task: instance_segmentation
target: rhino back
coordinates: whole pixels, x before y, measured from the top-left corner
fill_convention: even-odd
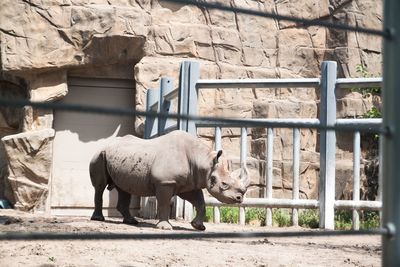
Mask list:
[[[107,166],[108,171],[115,184],[124,190],[132,194],[141,195],[154,195],[156,186],[167,185],[175,186],[177,193],[200,188],[204,188],[205,170],[209,164],[204,162],[209,151],[208,147],[195,137],[182,131],[175,131],[165,135],[154,139],[146,140],[131,136],[117,139],[106,148]]]
[[[151,183],[150,175],[151,167],[155,157],[156,152],[149,147],[148,141],[139,139],[135,140],[132,139],[128,142],[123,141],[115,142],[108,146],[105,150],[107,161],[107,170],[114,183],[123,190],[132,194],[146,196],[155,194],[154,187]]]
[[[194,136],[182,131],[175,131],[154,140],[157,144],[158,151],[151,171],[153,181],[158,184],[168,184],[175,185],[176,189],[176,193],[186,192],[205,187],[205,176],[209,165],[206,160],[209,152],[209,148]]]

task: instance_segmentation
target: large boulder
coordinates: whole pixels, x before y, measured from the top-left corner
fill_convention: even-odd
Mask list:
[[[4,137],[1,139],[4,146],[5,154],[7,158],[8,166],[8,182],[12,190],[13,204],[16,209],[28,211],[29,210],[39,210],[44,208],[47,197],[49,183],[51,172],[52,142],[55,132],[53,129],[43,129],[43,130],[27,132]]]

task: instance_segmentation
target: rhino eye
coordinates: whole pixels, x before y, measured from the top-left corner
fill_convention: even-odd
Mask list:
[[[210,178],[210,188],[214,187],[216,183],[216,176],[212,175]]]
[[[220,188],[223,190],[228,190],[230,187],[230,185],[224,182],[222,182]]]

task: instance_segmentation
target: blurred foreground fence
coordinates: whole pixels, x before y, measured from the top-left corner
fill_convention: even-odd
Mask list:
[[[294,184],[297,184],[298,148],[298,128],[313,128],[321,130],[321,142],[321,157],[320,196],[318,200],[299,200],[297,186],[294,186],[292,198],[278,204],[272,196],[271,186],[270,163],[267,163],[266,188],[267,198],[263,199],[259,203],[246,200],[241,208],[246,206],[278,207],[305,208],[318,207],[320,211],[320,228],[333,229],[333,216],[335,208],[347,208],[355,210],[354,215],[356,226],[358,209],[382,209],[382,228],[375,231],[324,231],[319,235],[374,234],[381,234],[383,242],[383,266],[398,266],[400,261],[400,214],[399,210],[400,196],[400,174],[398,160],[400,156],[400,121],[398,117],[400,106],[397,102],[400,97],[400,60],[399,45],[400,21],[397,17],[400,12],[400,1],[392,0],[384,0],[384,30],[363,28],[317,20],[310,20],[224,5],[219,3],[208,3],[203,1],[185,0],[168,0],[175,3],[194,5],[200,8],[215,9],[255,16],[296,22],[299,26],[314,25],[380,36],[384,38],[383,78],[384,82],[383,99],[383,121],[360,121],[336,120],[334,102],[335,88],[342,86],[353,86],[355,82],[359,87],[366,86],[380,85],[381,80],[336,79],[336,64],[332,62],[322,63],[321,79],[281,80],[283,87],[319,87],[321,91],[321,101],[325,103],[319,119],[312,121],[275,120],[268,119],[257,121],[216,118],[208,118],[190,115],[196,113],[197,90],[201,88],[264,87],[279,87],[279,82],[274,83],[270,80],[242,81],[234,80],[228,81],[202,80],[198,79],[198,66],[194,63],[185,63],[181,70],[180,93],[189,94],[179,100],[179,114],[172,114],[147,112],[74,105],[64,106],[53,103],[38,103],[0,98],[0,105],[21,107],[28,105],[39,108],[49,108],[108,114],[134,116],[145,116],[165,121],[157,121],[157,129],[156,133],[151,126],[146,125],[147,138],[175,127],[195,134],[196,127],[215,127],[216,147],[220,145],[220,128],[225,127],[239,127],[243,136],[245,136],[247,127],[267,127],[267,150],[271,150],[270,139],[272,128],[294,128],[294,163],[293,174]],[[378,201],[370,202],[360,201],[355,194],[352,201],[339,201],[334,199],[334,158],[332,152],[335,146],[335,134],[334,130],[354,130],[354,168],[353,190],[359,187],[358,173],[359,155],[359,130],[381,133],[381,162],[382,192]],[[85,234],[1,233],[0,240],[57,239],[85,239]],[[86,234],[87,239],[136,238],[191,238],[205,236],[204,234],[194,235],[168,234],[151,236],[139,235]],[[179,93],[172,92],[161,93],[157,111],[165,107],[165,100]],[[192,208],[177,201],[176,212],[187,211],[183,214],[190,217]],[[265,233],[230,233],[229,237],[269,236]],[[222,204],[208,198],[207,203],[216,207]],[[175,126],[167,120],[172,118],[179,120]],[[222,234],[212,233],[207,237],[222,237]],[[291,236],[300,236],[302,232],[293,232]],[[215,208],[215,218],[218,219],[218,209]],[[245,155],[241,160],[242,165],[246,163]],[[148,96],[151,109],[155,107]],[[277,236],[286,236],[281,231]],[[241,152],[246,149],[243,142]],[[267,151],[267,162],[271,160]],[[303,234],[312,235],[311,231]],[[296,211],[292,214],[296,218]]]

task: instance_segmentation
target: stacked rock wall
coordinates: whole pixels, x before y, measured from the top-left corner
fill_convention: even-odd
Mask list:
[[[177,86],[179,64],[184,60],[198,60],[201,65],[201,78],[266,78],[319,77],[319,65],[324,60],[334,60],[338,62],[340,77],[356,77],[362,75],[356,71],[360,64],[375,76],[381,73],[381,39],[378,37],[317,27],[303,27],[290,22],[272,20],[216,10],[208,10],[162,2],[147,0],[126,1],[114,0],[26,0],[2,2],[0,14],[0,56],[1,84],[13,83],[8,88],[19,85],[13,79],[19,76],[24,82],[24,98],[43,101],[54,101],[68,94],[67,76],[123,78],[135,79],[136,86],[136,108],[144,109],[146,89],[157,87],[159,78],[165,75],[171,76]],[[313,88],[289,89],[261,89],[201,90],[199,96],[199,115],[219,115],[243,118],[314,118],[318,116],[319,91]],[[382,1],[368,0],[363,1],[353,0],[225,0],[220,2],[237,7],[248,8],[285,15],[289,15],[379,29],[382,22]],[[315,197],[317,193],[319,164],[318,135],[315,130],[301,130],[301,197]],[[27,133],[27,138],[36,131],[52,127],[52,112],[27,108],[14,114],[7,113],[2,108],[0,119],[0,135],[9,137],[22,131]],[[290,195],[291,183],[291,130],[276,129],[274,141],[274,180],[275,196]],[[358,92],[338,91],[338,118],[361,116],[374,105],[379,105],[379,98],[364,97]],[[249,129],[249,164],[254,179],[263,180],[265,151],[265,129]],[[352,156],[349,137],[342,135],[338,140],[338,177],[342,180],[338,185],[337,196],[341,197],[348,184],[348,161]],[[239,131],[235,129],[223,129],[223,147],[233,155],[239,155]],[[212,129],[199,129],[198,134],[212,146]],[[135,121],[136,135],[142,135],[143,122],[140,118]],[[12,89],[13,94],[20,91]]]

